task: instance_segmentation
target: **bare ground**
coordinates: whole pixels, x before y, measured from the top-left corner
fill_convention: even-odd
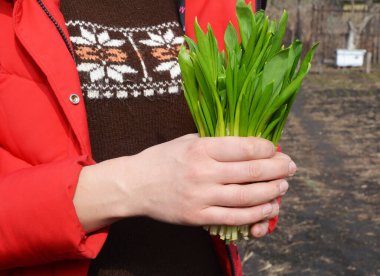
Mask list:
[[[380,71],[367,75],[357,70],[342,70],[328,69],[322,74],[311,74],[305,82],[294,107],[281,141],[282,150],[291,155],[299,167],[297,175],[290,180],[290,190],[283,200],[279,225],[274,233],[264,238],[240,244],[240,250],[244,263],[244,275],[380,275],[380,87]]]

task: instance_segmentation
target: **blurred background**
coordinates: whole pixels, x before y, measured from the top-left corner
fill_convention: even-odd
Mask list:
[[[299,168],[297,175],[290,180],[290,189],[282,203],[280,219],[278,227],[274,233],[264,238],[240,243],[240,251],[244,266],[244,275],[380,275],[380,1],[338,0],[268,0],[267,5],[267,14],[278,19],[285,8],[289,13],[289,22],[285,40],[301,39],[307,49],[314,41],[319,41],[320,45],[315,58],[312,71],[304,82],[286,127],[280,143],[284,151],[292,156]]]

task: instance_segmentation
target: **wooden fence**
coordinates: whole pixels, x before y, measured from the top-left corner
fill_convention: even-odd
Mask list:
[[[312,9],[311,31],[312,35],[312,41],[320,41],[320,45],[317,56],[318,61],[322,63],[334,63],[336,58],[336,49],[341,48],[346,48],[349,31],[348,22],[349,18],[355,22],[361,22],[369,12],[363,9],[352,12],[348,10],[337,9],[329,7],[319,6],[314,5]],[[372,64],[380,64],[380,12],[374,14],[374,15],[363,31],[361,35],[360,43],[358,48],[367,50],[367,51],[372,53]]]

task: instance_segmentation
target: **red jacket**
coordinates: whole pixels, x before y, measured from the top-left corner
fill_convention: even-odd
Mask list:
[[[95,258],[107,237],[107,228],[87,236],[77,217],[72,200],[80,172],[83,166],[94,164],[91,153],[84,103],[76,66],[58,30],[41,6],[40,0],[0,0],[0,275],[86,275],[90,259]],[[219,41],[230,18],[235,22],[235,0],[192,0],[186,6],[186,25],[190,37],[195,14],[202,25],[211,22]],[[215,238],[215,246],[225,269],[226,275],[241,275],[241,265],[235,246],[227,247]],[[64,34],[68,37],[64,19],[59,9],[59,0],[44,0],[43,3]],[[79,103],[75,104],[70,101],[71,94],[79,95]]]

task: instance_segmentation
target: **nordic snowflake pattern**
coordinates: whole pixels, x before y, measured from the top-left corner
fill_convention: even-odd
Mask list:
[[[165,34],[161,35],[160,33],[156,34],[148,32],[150,39],[148,40],[142,40],[139,42],[152,47],[167,47],[168,49],[172,49],[177,46],[182,44],[184,42],[184,38],[181,36],[175,36],[172,30],[168,29]],[[180,75],[180,69],[177,59],[172,61],[168,61],[160,63],[154,70],[161,72],[165,71],[169,71],[172,79],[173,79]]]
[[[120,28],[96,24],[84,21],[67,21],[67,25],[76,56],[78,73],[82,74],[81,81],[84,96],[90,99],[108,99],[112,98],[125,99],[131,97],[149,96],[167,94],[175,94],[181,92],[181,81],[180,70],[177,58],[179,49],[184,40],[178,22],[168,22],[160,25],[137,28]]]

